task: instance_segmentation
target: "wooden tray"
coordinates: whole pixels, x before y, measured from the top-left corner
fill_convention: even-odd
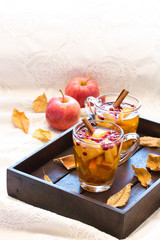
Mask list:
[[[140,147],[136,153],[125,163],[119,166],[113,185],[108,191],[101,193],[90,193],[85,191],[80,187],[77,175],[76,169],[68,171],[63,166],[52,161],[53,158],[73,153],[72,140],[72,128],[71,128],[33,153],[7,169],[7,190],[9,195],[13,197],[37,207],[43,208],[64,216],[81,221],[85,223],[93,226],[100,230],[122,239],[126,237],[132,232],[156,210],[160,205],[160,172],[151,172],[152,180],[148,189],[142,187],[134,175],[131,165],[132,163],[137,167],[145,167],[148,153],[160,154],[160,148],[154,148]],[[106,205],[107,199],[120,190],[128,183],[133,183],[130,197],[125,207],[120,208],[116,208]],[[140,120],[138,132],[139,134],[160,137],[160,124],[141,118]],[[43,168],[54,184],[52,184],[43,180]]]

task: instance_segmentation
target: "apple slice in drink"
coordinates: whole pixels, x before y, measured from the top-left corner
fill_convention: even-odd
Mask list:
[[[118,154],[118,149],[116,145],[115,144],[111,150],[113,157],[116,157]]]
[[[89,164],[89,169],[92,175],[96,174],[97,168],[96,162],[96,158],[95,158],[91,159],[91,160]]]
[[[96,163],[98,166],[101,165],[102,162],[104,158],[104,154],[102,154],[96,157]]]
[[[103,150],[98,146],[96,147],[92,144],[89,143],[94,143],[94,144],[96,143],[88,139],[84,139],[82,140],[86,142],[86,144],[83,143],[83,146],[82,143],[78,146],[75,146],[75,149],[78,155],[82,160],[87,161],[100,155],[103,154]]]
[[[133,109],[131,108],[125,107],[121,112],[119,116],[120,121],[121,120],[124,120],[131,119],[129,115],[132,114]]]
[[[104,113],[100,115],[98,115],[98,112],[95,116],[95,120],[105,120],[111,122],[115,123],[117,119],[114,115],[108,113]],[[105,123],[102,121],[102,122],[97,124],[100,126],[109,127],[112,125],[108,123],[107,125],[105,121]]]
[[[113,164],[114,160],[114,159],[111,149],[106,150],[104,152],[105,158],[105,162],[111,164]]]
[[[98,139],[102,138],[103,135],[106,134],[106,130],[100,129],[101,128],[97,129],[93,132],[92,137],[94,138],[98,138]]]
[[[104,112],[103,114],[104,118],[110,121],[110,122],[114,122],[115,118],[115,115],[112,113],[108,113]]]

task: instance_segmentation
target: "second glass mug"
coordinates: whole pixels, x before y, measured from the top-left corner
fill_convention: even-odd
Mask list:
[[[93,120],[88,120],[95,129],[95,132],[92,134],[88,132],[84,123],[80,122],[74,126],[73,131],[73,140],[74,152],[77,170],[80,183],[81,187],[88,191],[95,192],[100,192],[105,191],[110,188],[113,182],[119,163],[124,161],[130,157],[137,148],[139,144],[139,136],[135,133],[129,133],[124,135],[122,128],[115,124],[110,122],[99,120]],[[123,142],[127,141],[127,139],[134,139],[135,141],[132,147],[125,153],[121,154],[121,150]],[[99,136],[97,136],[97,129],[98,133]],[[105,123],[105,126],[102,125]]]
[[[124,133],[125,134],[132,133],[136,133],[138,127],[139,121],[139,116],[138,109],[139,109],[141,105],[139,100],[134,97],[130,95],[127,95],[122,103],[124,105],[124,109],[120,109],[122,108],[120,107],[115,110],[112,106],[119,94],[117,93],[109,93],[100,96],[96,98],[92,97],[88,97],[85,102],[85,107],[89,116],[93,117],[96,120],[100,120],[109,121],[114,123],[118,125],[123,129]],[[124,143],[123,144],[122,148],[122,152],[128,151],[133,144],[133,140],[129,140]]]

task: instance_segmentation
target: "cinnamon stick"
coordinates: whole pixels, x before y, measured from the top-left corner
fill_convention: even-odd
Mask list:
[[[129,92],[130,91],[128,91],[124,89],[123,89],[117,98],[113,105],[113,107],[117,107],[120,106],[120,105]]]
[[[85,125],[89,131],[89,133],[90,131],[93,135],[94,129],[90,123],[87,119],[88,118],[83,118],[82,120]]]

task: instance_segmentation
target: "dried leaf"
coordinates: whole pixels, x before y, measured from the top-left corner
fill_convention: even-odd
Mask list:
[[[47,105],[47,98],[44,92],[43,94],[36,98],[33,102],[33,107],[34,111],[38,113],[39,112],[45,112]]]
[[[48,182],[49,182],[53,183],[52,182],[48,175],[47,176],[45,172],[43,168],[44,180]]]
[[[155,154],[148,154],[147,162],[146,167],[152,170],[153,171],[160,171],[160,156]]]
[[[39,129],[35,130],[35,131],[32,136],[33,137],[38,139],[44,142],[46,142],[50,140],[51,140],[51,135],[50,131],[47,131],[42,129]]]
[[[76,165],[74,155],[72,154],[73,155],[69,155],[55,159],[52,160],[55,162],[59,162],[63,164],[67,169],[68,170],[75,168],[76,168]]]
[[[28,133],[29,121],[29,119],[25,116],[24,112],[20,112],[16,109],[14,109],[11,118],[12,116],[13,123],[14,121],[15,126],[21,129],[26,133]]]
[[[151,175],[146,169],[142,168],[137,168],[133,165],[131,164],[132,167],[134,171],[134,173],[137,177],[139,181],[140,181],[142,186],[146,187],[149,186],[149,185],[151,181]]]
[[[141,137],[140,140],[140,145],[150,147],[160,147],[160,138],[146,136],[145,137]]]
[[[114,207],[120,207],[124,206],[127,202],[130,196],[131,190],[131,188],[132,184],[130,183],[128,184],[121,190],[117,193],[111,196],[108,200],[106,204]]]

